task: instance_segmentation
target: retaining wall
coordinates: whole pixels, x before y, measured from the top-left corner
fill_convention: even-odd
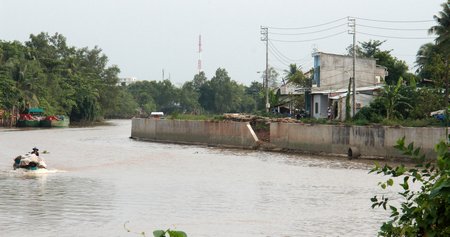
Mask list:
[[[249,123],[245,122],[221,121],[222,122],[200,121],[172,120],[161,120],[136,118],[132,120],[132,126],[131,137],[137,139],[165,142],[170,142],[190,144],[202,144],[214,146],[221,146],[241,148],[256,148],[258,140]]]
[[[349,147],[357,147],[362,156],[393,157],[402,157],[401,153],[393,147],[399,139],[405,136],[406,145],[413,141],[415,147],[421,147],[423,152],[429,157],[435,156],[434,147],[440,140],[445,140],[445,128],[417,127],[396,127],[374,126],[351,126],[329,125],[313,125],[290,123],[271,123],[270,128],[270,142],[274,145],[280,148],[316,153],[324,153],[347,154]]]
[[[404,136],[407,144],[414,142],[414,147],[421,147],[423,152],[430,158],[435,156],[434,147],[440,140],[445,140],[445,128],[415,127],[356,126],[330,125],[318,125],[291,123],[270,123],[270,147],[274,149],[286,149],[312,153],[347,154],[349,147],[357,147],[362,156],[373,157],[404,157],[395,147],[396,141]],[[201,144],[213,146],[220,146],[252,149],[258,146],[258,139],[248,122],[218,121],[159,120],[151,119],[142,119],[138,118],[132,120],[132,126],[131,137],[137,139],[164,142],[191,144]]]

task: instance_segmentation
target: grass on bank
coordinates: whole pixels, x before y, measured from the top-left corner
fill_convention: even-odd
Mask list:
[[[407,119],[403,120],[395,119],[383,119],[377,122],[378,123],[371,122],[366,119],[357,119],[343,122],[336,120],[308,118],[302,118],[296,121],[308,124],[318,124],[341,125],[346,125],[350,126],[354,125],[359,126],[369,126],[373,125],[378,126],[391,126],[414,127],[444,127],[445,123],[434,118],[430,118],[415,120]],[[194,120],[217,121],[221,121],[225,120],[224,115],[210,114],[199,114],[201,115],[173,113],[167,116],[166,119],[181,120]],[[276,115],[268,113],[256,114],[256,116],[264,117],[269,119],[286,117],[287,116]]]
[[[224,116],[223,115],[205,114],[196,115],[194,114],[184,114],[174,113],[167,116],[167,119],[178,120],[206,120],[211,121],[209,120],[219,121],[224,120]]]

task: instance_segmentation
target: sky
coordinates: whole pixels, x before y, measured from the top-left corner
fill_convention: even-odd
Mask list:
[[[311,55],[314,49],[323,52],[339,54],[346,54],[346,49],[352,42],[352,36],[346,32],[349,30],[347,17],[356,17],[356,41],[385,40],[381,48],[385,50],[393,50],[392,55],[406,62],[413,72],[415,54],[421,45],[433,41],[434,36],[428,35],[426,29],[435,24],[433,16],[442,10],[443,0],[318,0],[314,1],[298,0],[42,0],[0,0],[0,39],[8,41],[17,40],[21,42],[27,41],[30,35],[46,31],[51,35],[57,32],[65,36],[69,45],[79,48],[86,47],[91,48],[98,46],[109,59],[109,64],[118,66],[121,70],[120,77],[135,77],[139,80],[160,80],[169,78],[176,85],[181,86],[184,82],[192,80],[198,72],[198,46],[199,34],[202,38],[202,68],[208,78],[212,78],[218,68],[225,68],[231,79],[248,86],[253,81],[262,81],[260,72],[265,70],[265,42],[261,41],[261,26],[269,27],[269,64],[279,72],[281,78],[290,63],[295,63],[305,69],[312,67],[313,61]]]

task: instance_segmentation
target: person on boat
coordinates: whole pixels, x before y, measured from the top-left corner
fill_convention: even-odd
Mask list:
[[[39,149],[35,147],[31,150],[34,150],[30,153],[33,154],[34,154],[39,157]]]
[[[20,156],[18,156],[14,159],[14,163],[13,168],[15,169],[20,168],[20,164],[22,157],[23,156],[18,155]]]

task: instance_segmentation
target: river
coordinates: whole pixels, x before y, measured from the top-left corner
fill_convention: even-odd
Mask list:
[[[373,166],[370,162],[352,161],[342,158],[330,158],[266,152],[143,142],[130,139],[131,120],[111,120],[112,125],[84,128],[46,129],[0,129],[0,236],[46,236],[139,236],[138,233],[145,232],[147,237],[152,236],[152,230],[169,228],[184,231],[191,237],[221,236],[225,237],[254,236],[376,236],[380,224],[388,217],[388,213],[379,209],[371,209],[370,198],[381,190],[376,185],[382,178],[367,172]],[[30,151],[34,146],[38,147],[49,167],[50,173],[31,175],[12,170],[13,157]],[[131,231],[126,232],[124,225]]]

